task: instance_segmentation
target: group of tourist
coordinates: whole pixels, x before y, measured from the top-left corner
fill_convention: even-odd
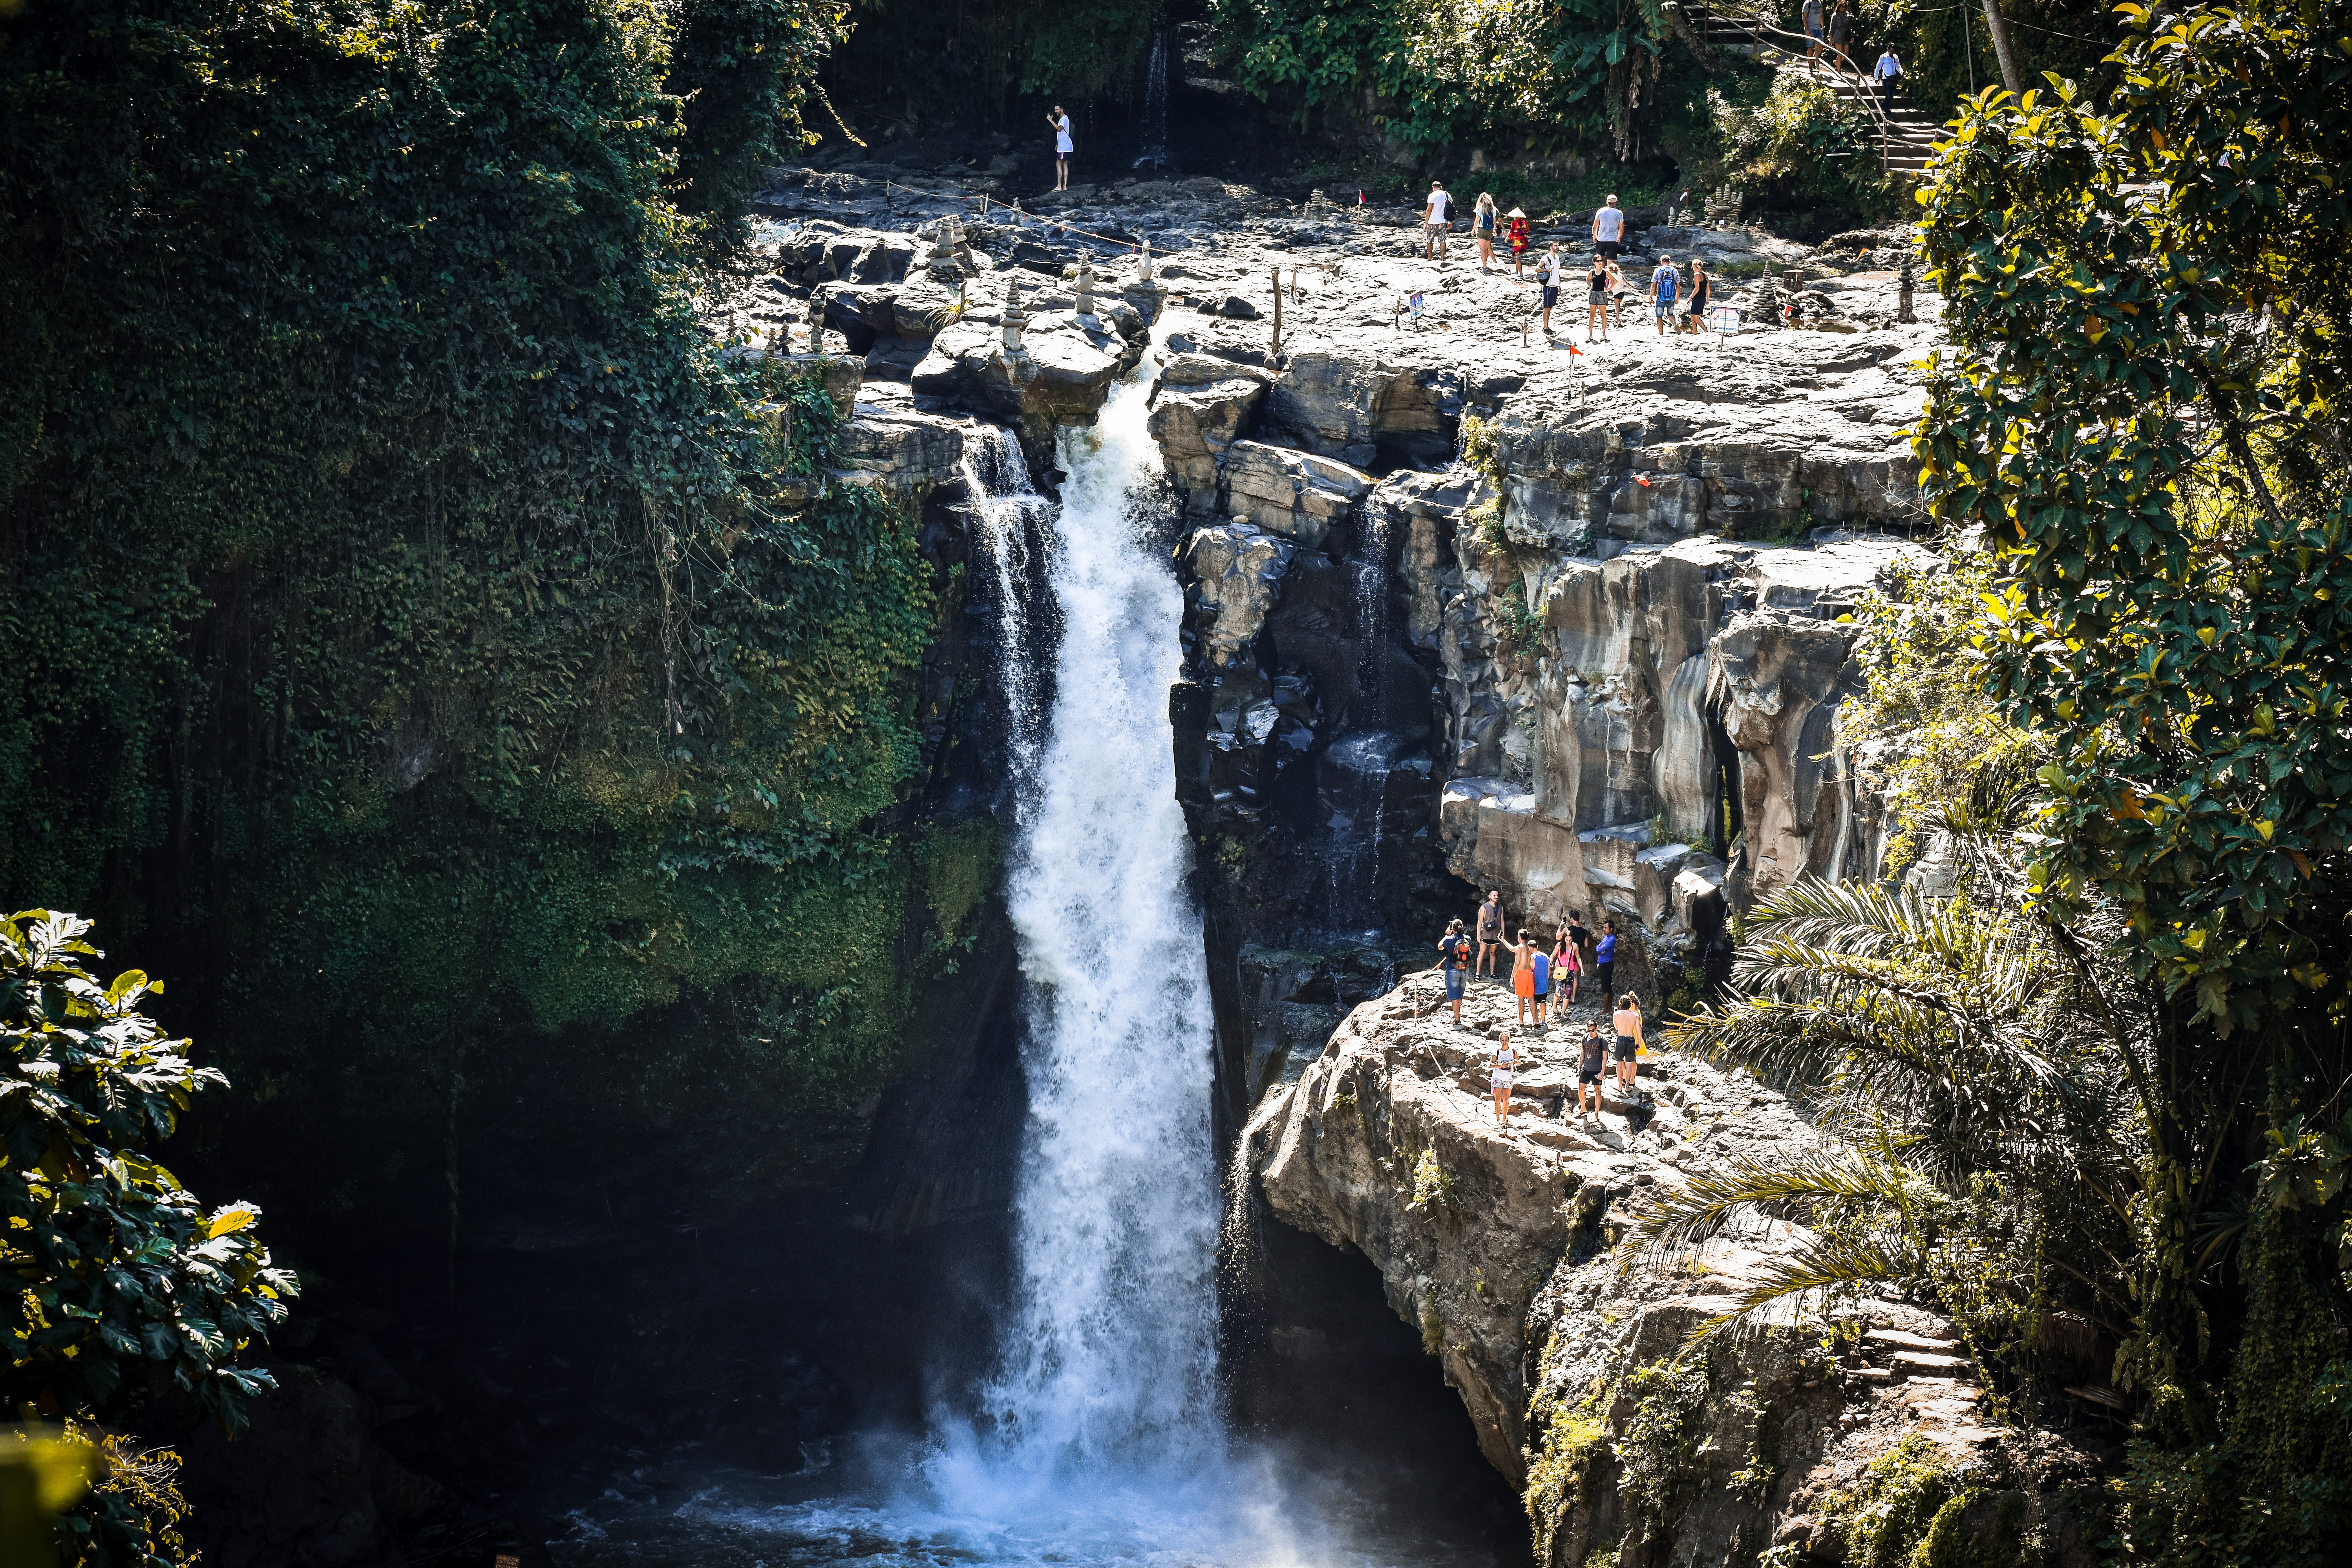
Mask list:
[[[1626,215],[1613,192],[1591,219],[1593,251],[1588,279],[1587,342],[1606,341],[1612,310],[1621,320],[1628,286],[1618,262],[1625,245]],[[1649,277],[1647,296],[1658,336],[1685,322],[1695,331],[1706,332],[1713,284],[1701,258],[1693,259],[1687,287],[1670,256],[1660,254]],[[1469,224],[1482,273],[1493,271],[1497,236],[1508,249],[1513,279],[1526,282],[1530,228],[1524,210],[1516,206],[1501,215],[1491,193],[1479,194]],[[1570,272],[1560,242],[1555,239],[1534,263],[1542,329],[1547,337],[1552,336],[1551,316]],[[1453,197],[1439,179],[1433,182],[1423,210],[1424,259],[1446,260]]]
[[[1597,940],[1584,924],[1580,911],[1570,910],[1547,951],[1524,926],[1507,942],[1500,889],[1493,889],[1479,907],[1469,931],[1461,919],[1451,921],[1437,948],[1454,1026],[1458,1028],[1466,987],[1475,977],[1504,981],[1500,955],[1507,949],[1513,960],[1507,980],[1517,1002],[1517,1025],[1547,1031],[1559,1010],[1576,1002],[1582,974],[1592,971],[1603,1006],[1613,1001],[1613,1047],[1598,1018],[1590,1022],[1580,1048],[1578,1111],[1598,1118],[1601,1109],[1601,1082],[1612,1054],[1621,1090],[1629,1098],[1634,1093],[1639,1055],[1644,1045],[1640,997],[1633,992],[1614,996],[1612,986],[1618,934],[1613,921],[1604,920]],[[1506,1029],[1492,1060],[1490,1081],[1497,1122],[1507,1120],[1513,1082],[1523,1058]]]

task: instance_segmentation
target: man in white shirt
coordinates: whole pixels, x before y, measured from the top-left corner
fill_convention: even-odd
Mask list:
[[[1605,205],[1594,214],[1591,227],[1591,236],[1596,252],[1610,260],[1616,260],[1622,248],[1625,215],[1619,206],[1617,195],[1612,194],[1607,196]]]
[[[1882,105],[1890,108],[1895,90],[1895,79],[1903,73],[1903,66],[1890,45],[1879,58],[1873,73],[1878,83]]]
[[[1537,278],[1540,289],[1542,329],[1547,338],[1553,336],[1549,322],[1551,311],[1558,303],[1565,266],[1559,241],[1554,240],[1538,266]]]
[[[1446,259],[1446,236],[1450,229],[1447,215],[1451,198],[1439,181],[1434,181],[1427,197],[1424,214],[1425,258]]]

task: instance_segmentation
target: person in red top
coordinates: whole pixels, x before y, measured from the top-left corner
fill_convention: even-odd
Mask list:
[[[1530,242],[1528,220],[1522,208],[1515,206],[1508,215],[1506,234],[1512,257],[1515,279],[1523,279],[1522,265]]]

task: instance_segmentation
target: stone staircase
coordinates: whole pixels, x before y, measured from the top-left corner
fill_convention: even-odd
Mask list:
[[[1775,9],[1685,5],[1684,14],[1700,37],[1716,52],[1778,62],[1780,71],[1799,73],[1829,88],[1843,100],[1863,108],[1879,123],[1888,173],[1918,177],[1932,160],[1941,127],[1898,93],[1882,100],[1870,79],[1832,68],[1823,59],[1808,60],[1801,28],[1782,24]]]

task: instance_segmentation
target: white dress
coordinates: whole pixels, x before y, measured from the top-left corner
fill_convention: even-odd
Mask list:
[[[1074,147],[1069,132],[1068,117],[1065,115],[1055,122],[1057,155],[1066,156],[1073,153]]]

